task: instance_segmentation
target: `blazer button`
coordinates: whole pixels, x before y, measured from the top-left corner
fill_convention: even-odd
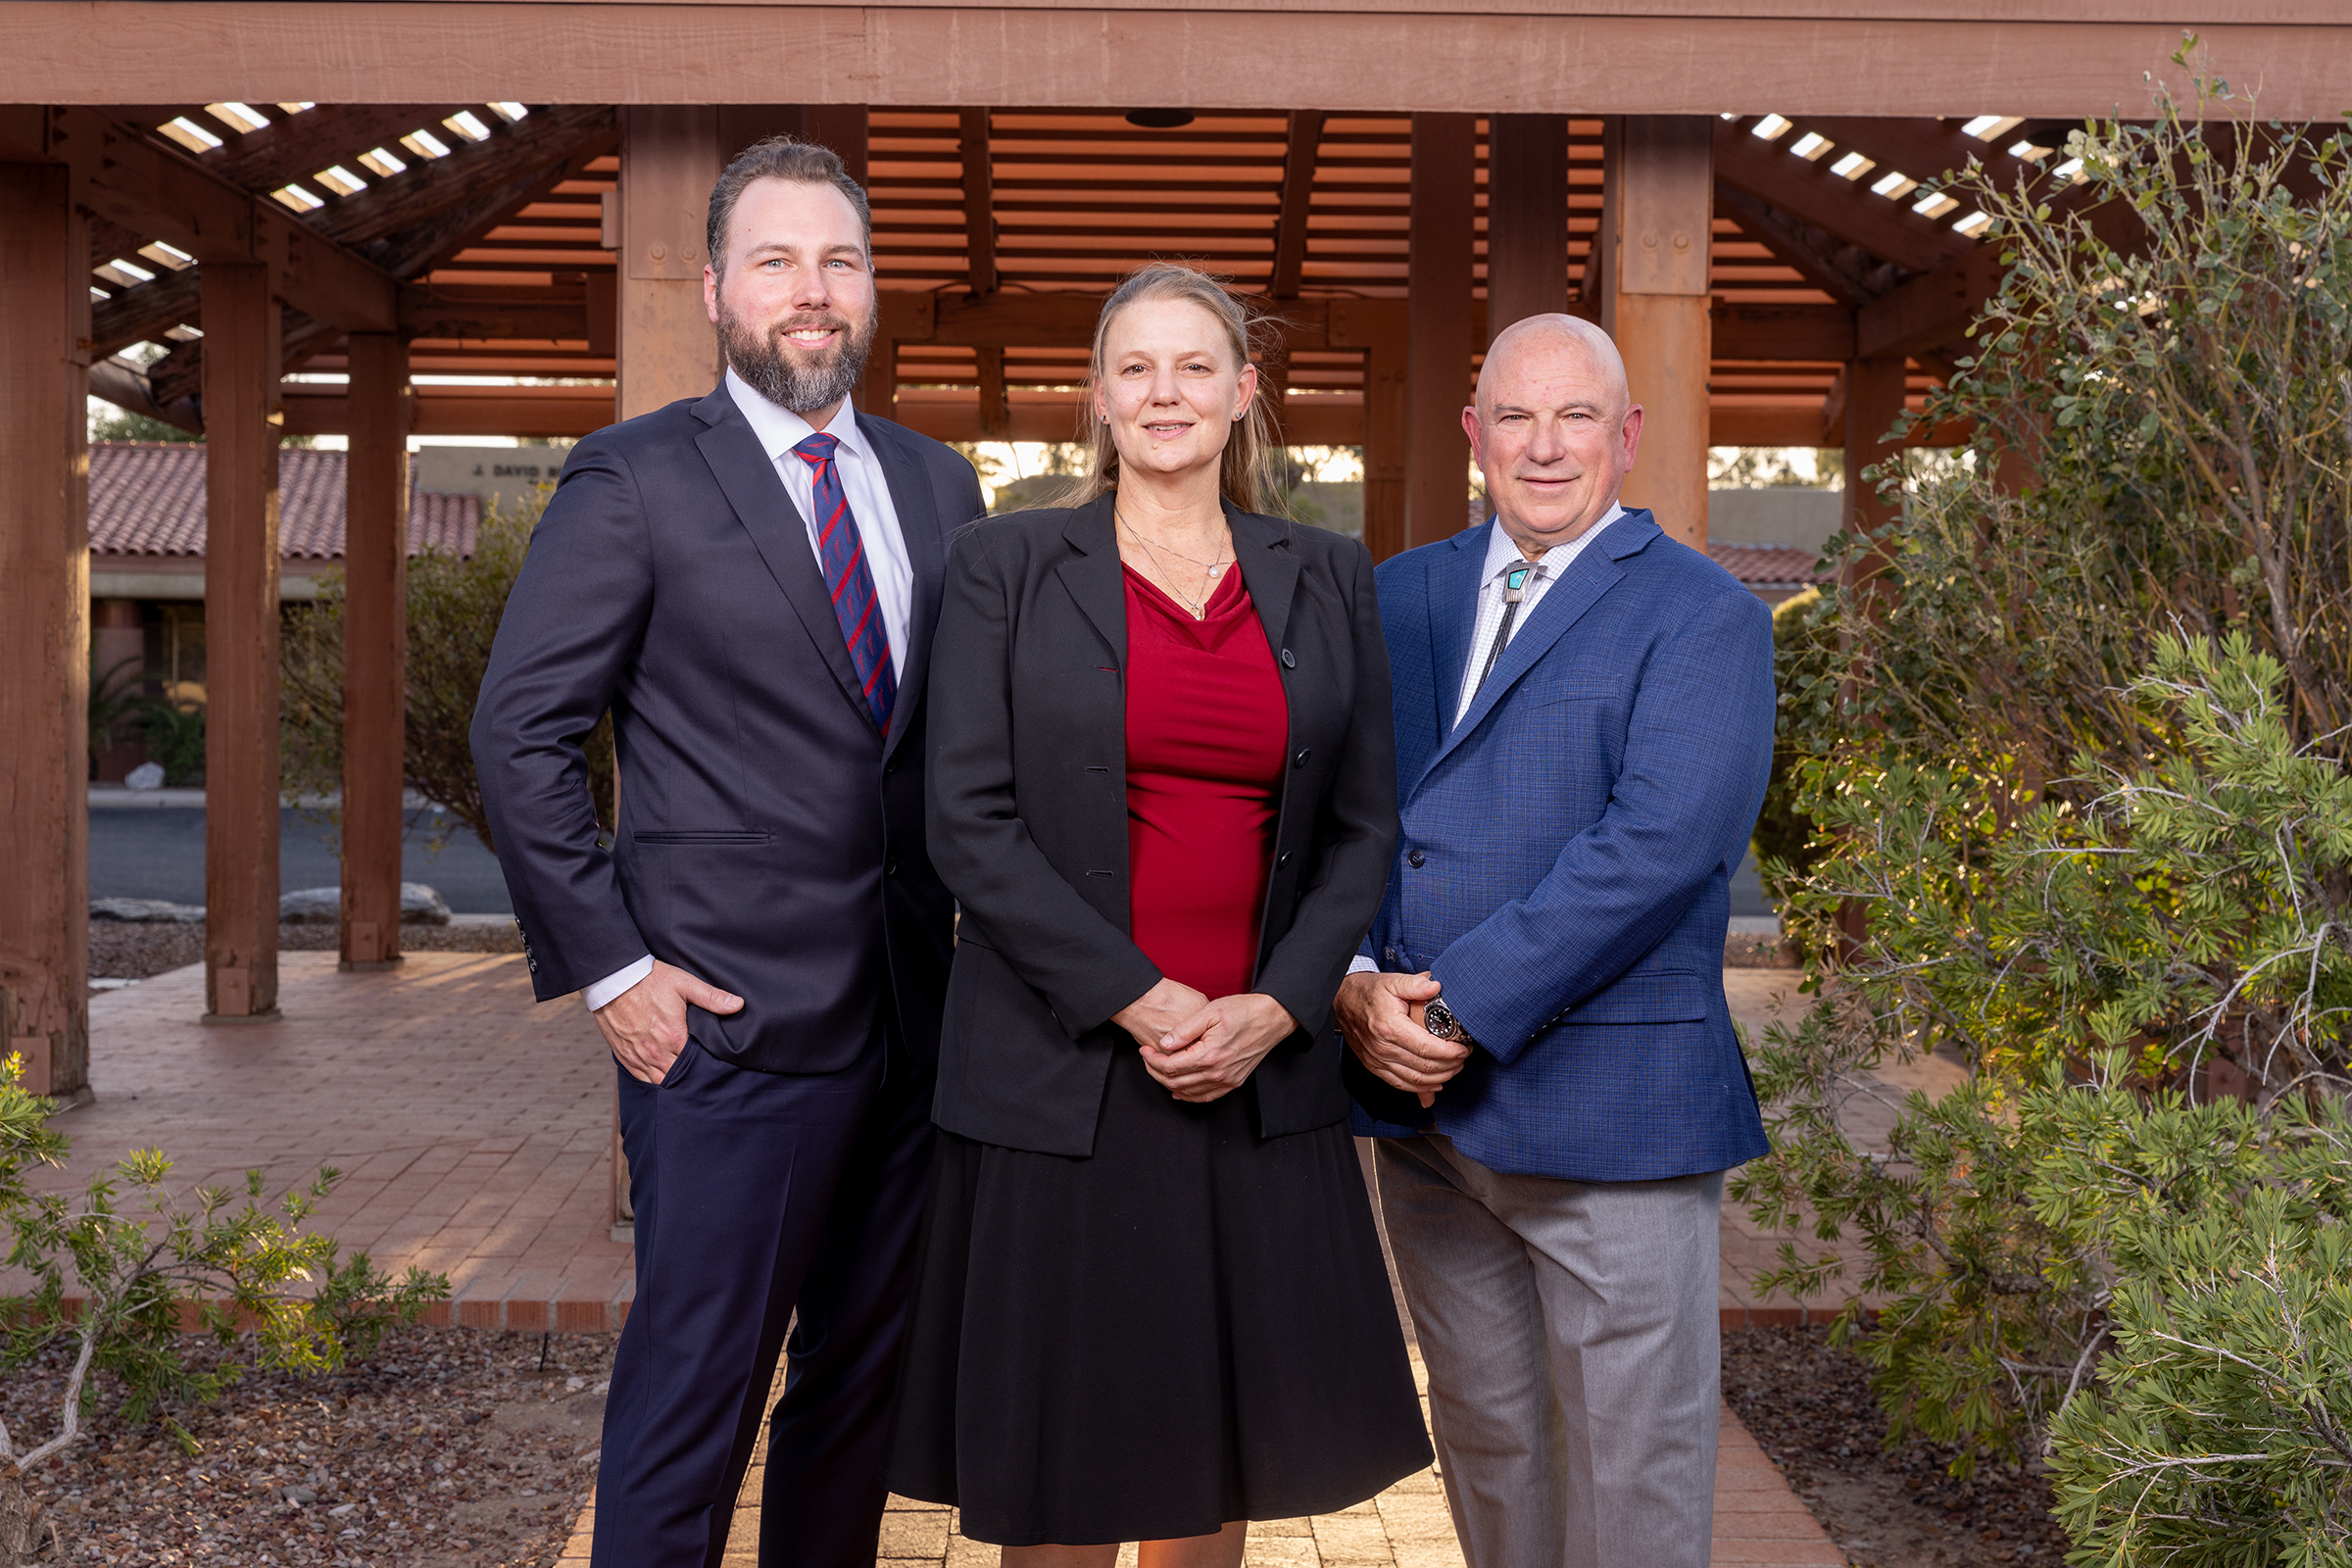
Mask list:
[[[1408,852],[1406,858],[1409,865],[1418,868],[1425,864],[1426,857],[1422,850],[1416,848]]]
[[[1291,851],[1279,854],[1274,865],[1278,869],[1285,865],[1292,857]]]
[[[894,774],[897,769],[898,761],[895,756],[885,762],[883,771],[886,776]]]
[[[1384,949],[1384,956],[1387,962],[1394,965],[1401,961],[1396,949],[1393,945]]]
[[[894,876],[898,874],[899,868],[899,860],[895,858],[891,858],[886,860],[883,870],[886,876]]]
[[[1296,660],[1291,650],[1286,648],[1280,651],[1280,661],[1286,668],[1296,668]]]
[[[1303,767],[1309,759],[1311,748],[1302,748],[1297,755],[1294,760],[1294,767]]]

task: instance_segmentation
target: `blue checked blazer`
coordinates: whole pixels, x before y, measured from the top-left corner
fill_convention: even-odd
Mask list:
[[[1646,511],[1628,511],[1594,539],[1538,603],[1458,726],[1452,720],[1475,629],[1476,597],[1493,522],[1387,561],[1375,576],[1393,669],[1401,831],[1383,905],[1363,950],[1386,971],[1432,971],[1478,1050],[1429,1112],[1348,1058],[1358,1134],[1393,1136],[1437,1131],[1493,1170],[1585,1181],[1649,1180],[1725,1169],[1769,1152],[1721,982],[1731,876],[1751,834],[1769,770],[1774,719],[1771,618],[1765,606],[1704,556],[1665,536]]]

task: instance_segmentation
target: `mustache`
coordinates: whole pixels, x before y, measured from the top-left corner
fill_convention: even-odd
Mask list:
[[[847,337],[855,337],[855,324],[845,317],[834,313],[796,313],[790,318],[770,323],[767,333],[772,340],[780,340],[789,332],[813,328],[820,328],[840,331]]]

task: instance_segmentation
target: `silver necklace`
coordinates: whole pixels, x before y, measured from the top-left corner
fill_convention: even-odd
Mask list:
[[[1213,591],[1213,586],[1231,561],[1229,553],[1221,552],[1217,561],[1205,564],[1166,546],[1166,553],[1202,569],[1203,575],[1198,598],[1188,599],[1175,585],[1177,580],[1160,560],[1162,546],[1156,546],[1128,520],[1114,502],[1114,513],[1121,526],[1144,547],[1153,568],[1153,573],[1173,598],[1196,621],[1205,619],[1205,606]]]

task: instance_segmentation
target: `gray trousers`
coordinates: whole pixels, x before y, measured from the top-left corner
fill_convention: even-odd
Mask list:
[[[1380,1206],[1429,1376],[1433,1432],[1446,1496],[1469,1568],[1702,1568],[1709,1562],[1719,1418],[1719,1223],[1722,1172],[1639,1183],[1586,1183],[1494,1172],[1433,1135],[1376,1141]]]

